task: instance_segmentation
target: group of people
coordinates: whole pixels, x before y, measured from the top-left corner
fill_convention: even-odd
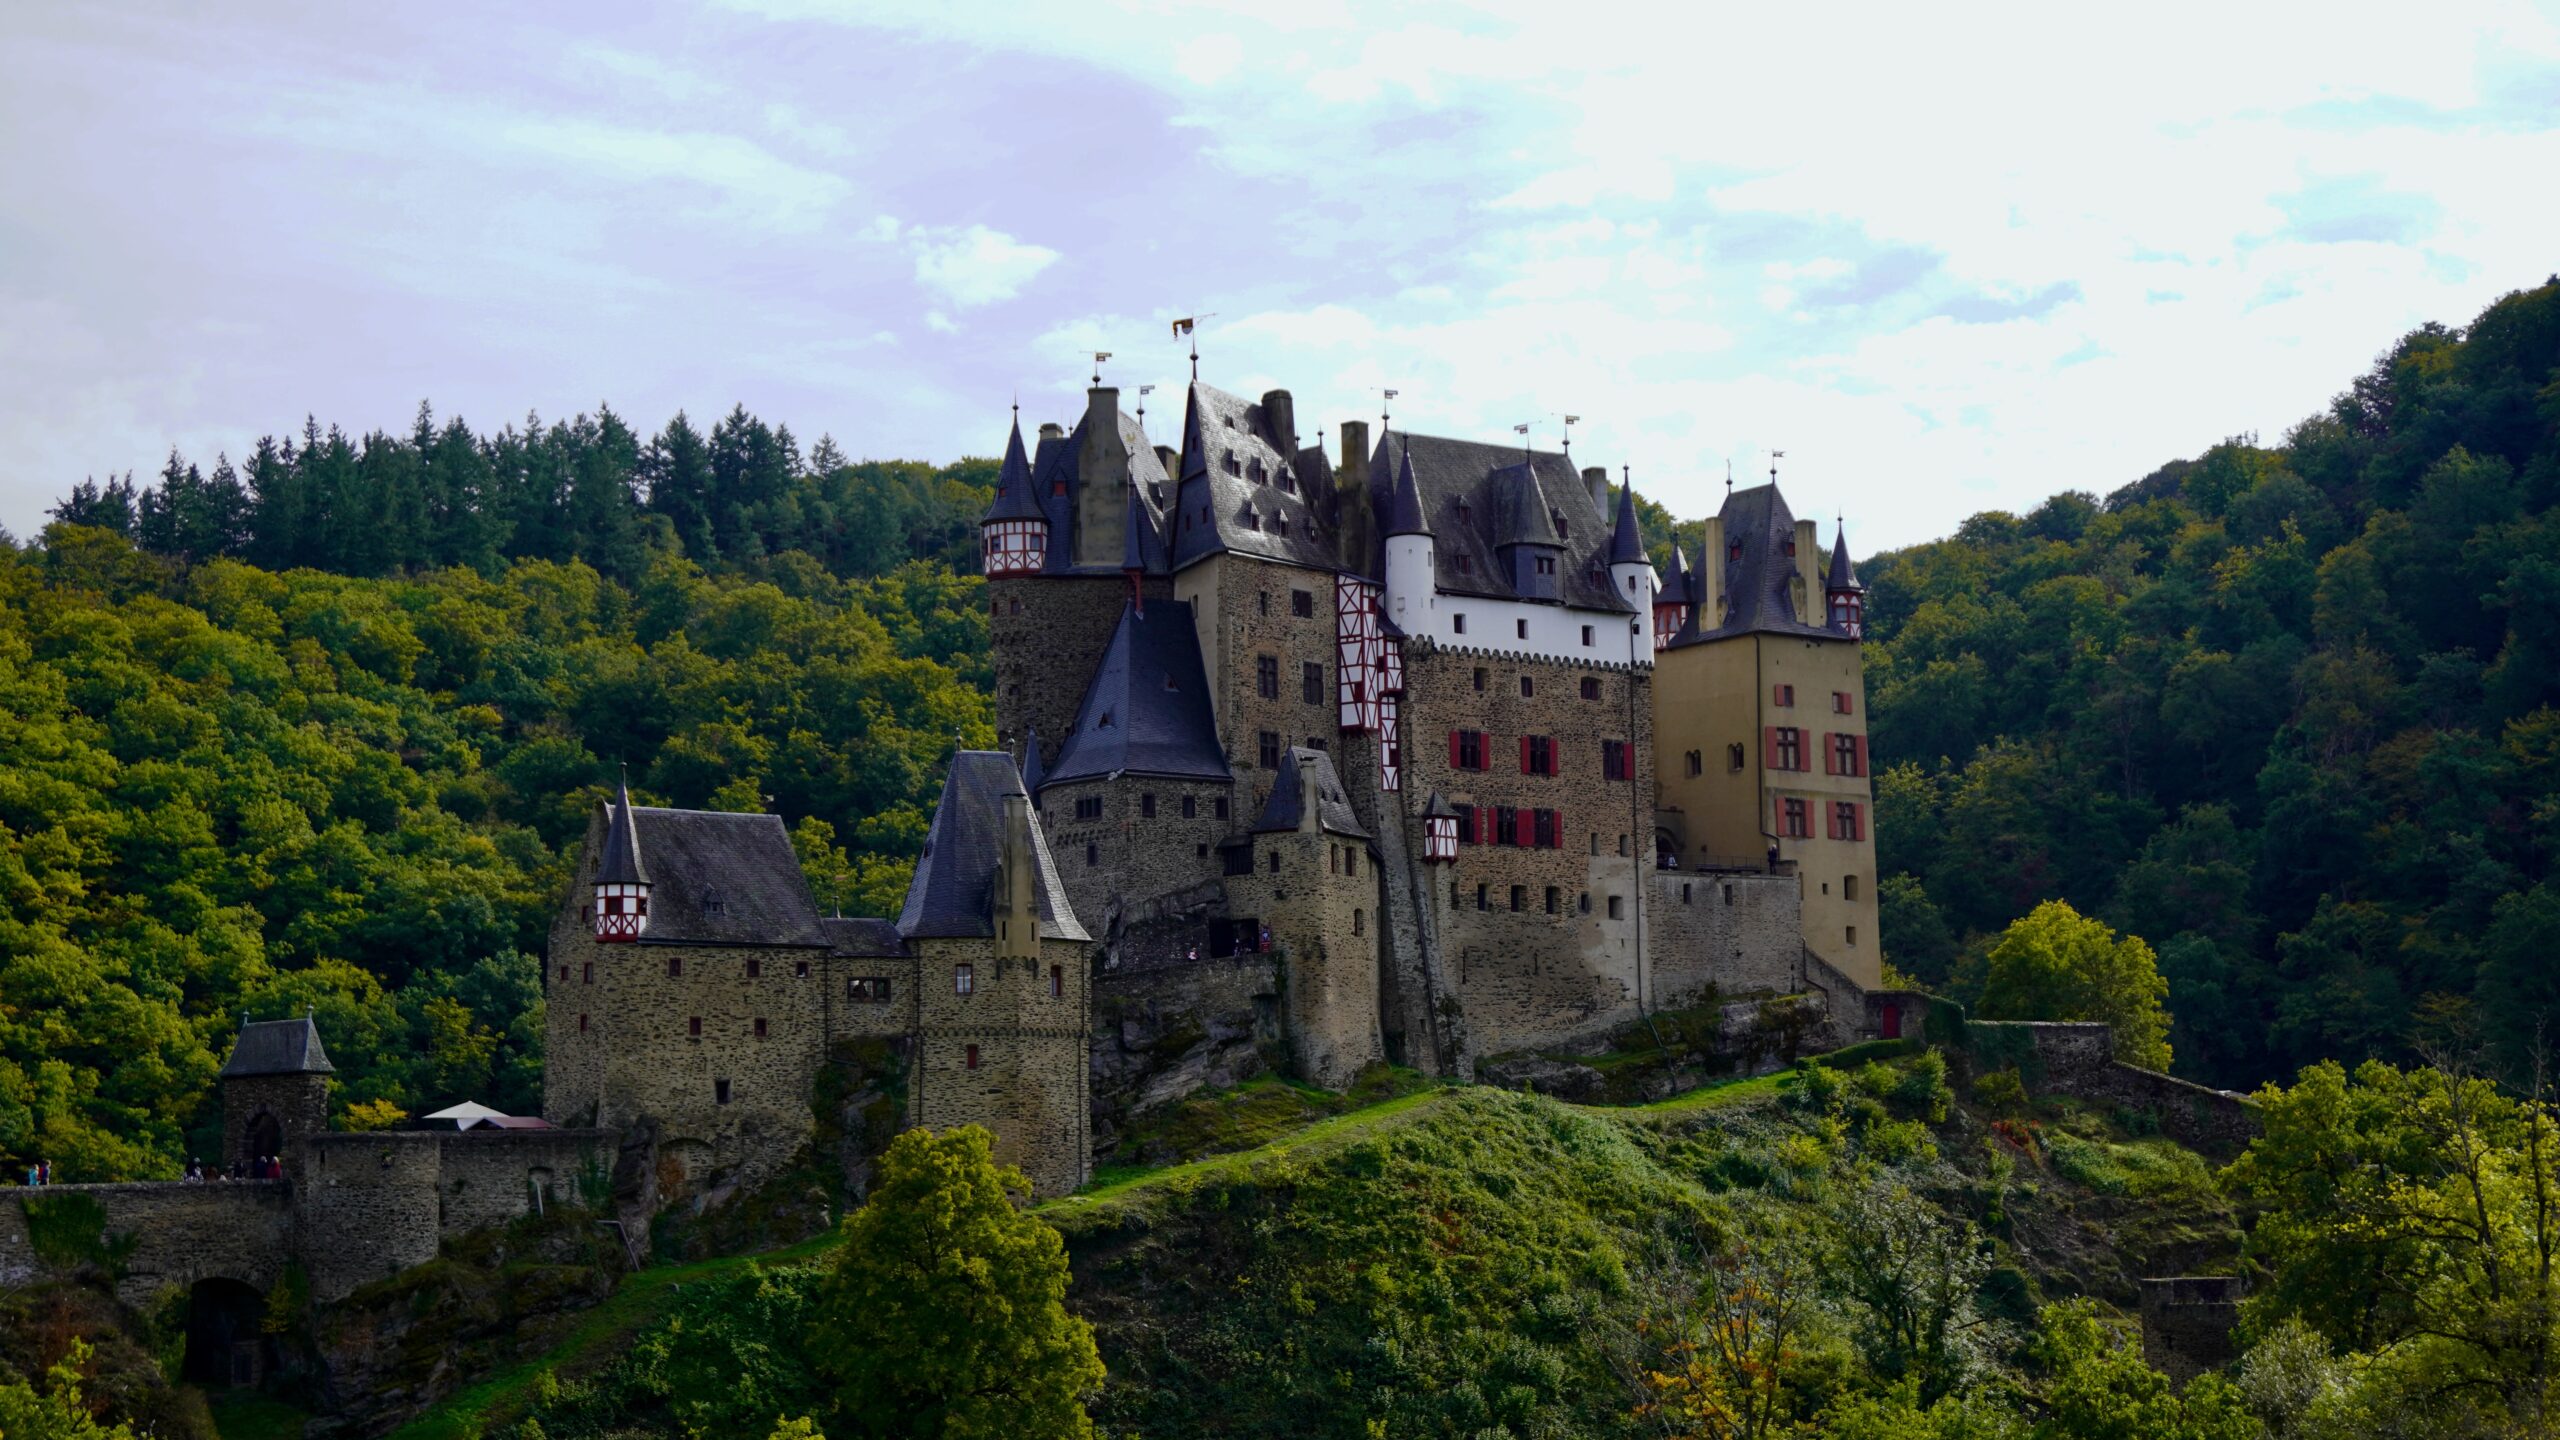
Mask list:
[[[24,1184],[30,1188],[52,1184],[52,1171],[50,1161],[42,1158],[37,1158],[29,1164],[25,1172]]]
[[[282,1179],[284,1175],[280,1156],[259,1156],[228,1166],[202,1164],[191,1156],[183,1178],[184,1183],[220,1183],[235,1181]]]

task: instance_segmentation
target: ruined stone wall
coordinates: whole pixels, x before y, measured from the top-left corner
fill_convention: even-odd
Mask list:
[[[608,1177],[613,1159],[611,1138],[593,1130],[478,1130],[438,1134],[439,1233],[448,1237],[503,1223],[561,1204],[583,1205],[582,1179],[591,1172],[599,1182]]]
[[[1229,880],[1230,905],[1239,913],[1265,917],[1285,983],[1284,1017],[1294,1071],[1305,1081],[1328,1089],[1346,1089],[1364,1067],[1384,1058],[1380,1024],[1378,908],[1382,875],[1366,843],[1312,829],[1255,835],[1253,874]]]
[[[293,1187],[293,1252],[307,1271],[315,1298],[324,1301],[340,1298],[362,1285],[435,1258],[443,1231],[439,1179],[443,1136],[429,1131],[319,1135],[306,1143],[303,1178]]]
[[[1055,762],[1059,746],[1072,729],[1078,707],[1126,604],[1127,582],[1117,575],[1085,577],[1045,576],[998,579],[986,582],[999,748],[1016,753],[1025,735],[1035,727],[1042,740],[1044,766]],[[1169,581],[1149,581],[1148,598],[1171,594]],[[1065,544],[1064,537],[1051,536],[1051,545]]]
[[[1650,672],[1600,663],[1539,660],[1412,642],[1406,644],[1405,786],[1478,808],[1477,838],[1437,880],[1435,902],[1439,976],[1463,1004],[1467,1048],[1478,1056],[1597,1035],[1634,1016],[1640,972],[1637,932],[1652,888]],[[1561,835],[1553,848],[1498,845],[1493,814],[1499,805],[1516,808],[1525,835],[1535,808],[1559,811]],[[1521,736],[1551,736],[1557,747],[1556,775],[1521,773]],[[1452,766],[1451,731],[1487,732],[1486,768],[1468,771]],[[1603,774],[1603,740],[1628,741],[1632,779],[1611,781]]]
[[[1727,996],[1792,993],[1802,988],[1797,876],[1757,872],[1656,871],[1652,881],[1653,903],[1648,912],[1653,1005],[1676,1010],[1699,1002],[1711,989]]]
[[[1044,787],[1041,799],[1042,828],[1072,909],[1088,933],[1100,941],[1113,934],[1135,910],[1171,895],[1218,881],[1222,867],[1217,845],[1234,827],[1229,784],[1126,774],[1116,779],[1097,778]],[[1099,800],[1101,814],[1078,819],[1078,802]]]
[[[998,958],[989,938],[915,940],[919,956],[917,1028],[908,1092],[910,1121],[936,1130],[974,1122],[994,1132],[997,1160],[1023,1169],[1043,1196],[1076,1189],[1089,1174],[1090,944],[1044,939],[1038,959]],[[960,966],[969,966],[970,993],[960,993],[955,976]]]
[[[1181,1099],[1202,1088],[1233,1086],[1285,1062],[1284,1038],[1279,1015],[1280,978],[1274,955],[1253,954],[1119,966],[1103,970],[1095,979],[1090,1061],[1097,1155],[1107,1154],[1129,1116]]]
[[[1966,1022],[1963,1031],[1968,1068],[1974,1073],[2015,1066],[2030,1092],[2059,1094],[2142,1113],[2156,1120],[2161,1134],[2217,1159],[2235,1155],[2261,1130],[2256,1108],[2247,1098],[2122,1063],[2113,1057],[2111,1027],[2102,1022]]]
[[[2244,1281],[2231,1277],[2176,1277],[2140,1279],[2140,1315],[2144,1361],[2182,1390],[2196,1375],[2222,1369],[2237,1356],[2233,1338],[2246,1288]]]
[[[59,1271],[36,1253],[28,1231],[26,1204],[56,1204],[75,1196],[93,1201],[105,1215],[100,1240],[130,1235],[138,1239],[114,1287],[120,1300],[139,1309],[167,1290],[215,1277],[240,1281],[264,1292],[280,1278],[291,1251],[293,1217],[289,1185],[280,1181],[188,1185],[164,1182],[63,1186],[18,1190],[0,1199],[0,1286],[22,1286]]]
[[[575,871],[553,914],[543,970],[546,1002],[542,1116],[557,1126],[593,1123],[601,1109],[607,1021],[599,987],[618,959],[629,957],[638,947],[627,943],[597,944],[587,908],[592,902],[594,865],[605,839],[606,811],[601,803],[590,808],[588,828]]]
[[[598,1125],[617,1133],[646,1116],[659,1122],[661,1186],[667,1200],[732,1184],[753,1187],[804,1144],[813,1126],[810,1097],[825,1051],[831,995],[828,952],[817,948],[652,945],[645,943],[601,946],[592,1029],[604,1048]]]

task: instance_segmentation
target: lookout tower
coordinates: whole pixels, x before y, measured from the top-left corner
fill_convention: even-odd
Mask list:
[[[996,496],[982,522],[983,572],[990,579],[1037,575],[1046,564],[1049,527],[1045,514],[1033,490],[1033,479],[1016,416],[1010,433],[999,476]]]
[[[594,882],[593,926],[595,938],[601,942],[635,942],[646,932],[651,885],[642,858],[626,777],[619,785],[609,818],[607,837]]]
[[[284,1158],[288,1175],[299,1177],[299,1141],[327,1130],[329,1077],[334,1073],[313,1020],[308,1016],[285,1021],[244,1021],[221,1075],[224,1118],[223,1164],[232,1165],[271,1156]]]

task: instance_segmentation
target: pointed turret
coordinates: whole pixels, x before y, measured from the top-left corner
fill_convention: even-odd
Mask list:
[[[1384,534],[1390,537],[1401,535],[1427,535],[1431,533],[1424,514],[1424,509],[1413,470],[1410,446],[1403,446],[1390,502]]]
[[[1675,536],[1671,549],[1669,573],[1657,591],[1653,603],[1655,648],[1666,649],[1673,639],[1688,629],[1694,603],[1694,580],[1685,551]]]
[[[1855,574],[1845,543],[1845,521],[1835,531],[1835,542],[1829,564],[1826,586],[1830,627],[1857,639],[1863,637],[1863,597],[1865,588]]]
[[[1610,582],[1617,599],[1635,612],[1639,648],[1648,654],[1662,647],[1664,631],[1658,581],[1645,546],[1630,478],[1620,486],[1614,531],[1607,556]]]
[[[646,931],[651,884],[646,870],[625,774],[620,781],[607,817],[606,833],[593,884],[592,922],[595,939],[606,942],[635,941]]]
[[[1634,563],[1650,564],[1644,543],[1631,485],[1620,486],[1613,538],[1608,559],[1611,565]]]
[[[1401,451],[1386,508],[1383,545],[1385,591],[1392,622],[1409,630],[1429,628],[1438,585],[1434,555],[1435,541],[1428,524],[1408,440],[1391,435],[1381,442],[1379,454],[1383,459],[1391,445]]]
[[[1017,409],[999,476],[995,497],[982,521],[983,573],[990,578],[1037,574],[1045,564],[1049,525],[1035,492],[1033,479],[1020,431]]]
[[[1422,814],[1424,825],[1424,859],[1428,862],[1453,862],[1457,857],[1459,816],[1457,810],[1436,790],[1430,794]]]
[[[1025,790],[1033,799],[1036,807],[1038,793],[1044,779],[1045,769],[1041,757],[1040,741],[1035,726],[1030,729],[1026,737],[1021,773]]]

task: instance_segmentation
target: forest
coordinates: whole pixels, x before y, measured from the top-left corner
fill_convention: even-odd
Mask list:
[[[409,435],[303,428],[209,465],[172,454],[155,481],[82,481],[35,540],[0,555],[0,1152],[52,1158],[62,1179],[174,1175],[213,1117],[209,1083],[240,1014],[319,1013],[352,1124],[470,1096],[531,1110],[539,1075],[538,953],[588,806],[617,772],[660,803],[769,809],[787,819],[825,903],[877,914],[896,904],[949,746],[992,743],[973,546],[994,463],[855,462],[736,409],[703,433],[681,414],[645,442],[612,411],[482,433],[422,408]],[[2273,446],[2240,437],[2105,490],[2064,490],[2026,514],[1978,513],[1943,540],[1869,557],[1869,671],[1887,955],[1921,984],[1978,995],[1990,946],[2007,925],[2055,898],[2149,942],[2168,981],[2175,1069],[2221,1085],[2288,1079],[2313,1059],[2409,1058],[2476,1044],[2520,1072],[2560,999],[2539,943],[2560,924],[2560,281],[2505,297],[2463,328],[2421,327]],[[1664,559],[1674,517],[1648,506]]]

